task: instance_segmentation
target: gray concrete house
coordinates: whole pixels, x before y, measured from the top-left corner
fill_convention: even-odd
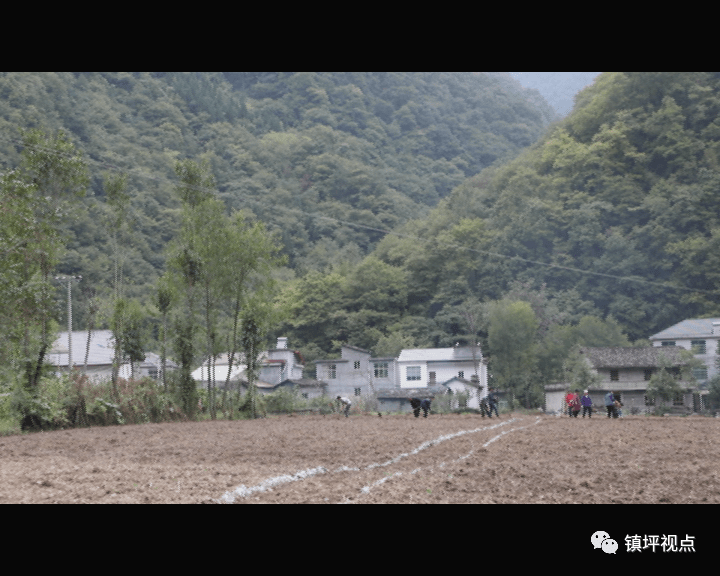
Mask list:
[[[624,414],[649,412],[655,408],[655,400],[647,395],[647,387],[652,376],[661,367],[660,356],[665,355],[672,365],[672,369],[678,370],[688,362],[680,357],[681,349],[676,347],[620,347],[592,348],[588,347],[580,349],[589,366],[600,378],[598,385],[588,389],[595,408],[604,412],[604,396],[609,390],[621,398]],[[565,413],[564,397],[572,385],[566,383],[555,383],[545,387],[546,412]],[[687,411],[698,410],[700,400],[697,391],[693,392],[696,386],[695,382],[679,382],[686,391],[673,400],[672,407]]]
[[[328,396],[333,397],[340,395],[355,398],[377,396],[380,410],[396,411],[409,409],[407,398],[411,396],[421,397],[448,393],[448,389],[468,393],[471,407],[478,407],[480,399],[487,394],[487,366],[478,347],[473,348],[460,346],[434,349],[403,349],[398,358],[379,357],[374,359],[369,351],[349,345],[342,345],[340,359],[316,360],[316,379],[328,382]],[[478,372],[478,383],[473,382],[476,368]]]
[[[316,360],[316,380],[328,382],[328,395],[332,397],[339,395],[351,398],[372,395],[374,391],[383,388],[391,388],[395,386],[396,379],[394,358],[372,358],[370,352],[361,348],[343,344],[341,348],[341,359]]]

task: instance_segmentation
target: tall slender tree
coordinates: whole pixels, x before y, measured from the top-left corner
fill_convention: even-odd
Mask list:
[[[198,217],[202,203],[212,197],[213,178],[209,171],[209,165],[205,162],[198,163],[189,159],[176,162],[175,171],[180,181],[175,190],[182,203],[182,222],[179,235],[171,245],[166,281],[181,287],[180,291],[184,293],[184,309],[175,324],[175,347],[180,367],[180,392],[185,412],[192,417],[197,409],[197,390],[191,374],[196,355],[195,337],[199,326],[196,318],[197,310],[197,288],[202,285],[205,263],[202,258],[203,249],[200,245],[200,234],[203,223]]]
[[[22,338],[22,360],[25,366],[25,384],[30,391],[36,389],[43,366],[45,355],[50,345],[51,301],[50,276],[65,245],[65,237],[61,227],[69,218],[72,206],[70,200],[84,196],[89,180],[87,169],[81,154],[61,130],[50,136],[38,128],[22,132],[21,143],[23,147],[19,169],[17,175],[22,184],[12,187],[14,207],[26,227],[27,237],[15,246],[15,255],[23,254],[24,269],[14,271],[20,274],[15,285],[21,288],[33,285],[34,301],[26,301],[24,331]]]
[[[130,196],[127,192],[127,174],[119,174],[107,173],[105,177],[104,186],[107,202],[110,207],[109,230],[112,238],[113,258],[113,268],[112,325],[114,341],[114,355],[111,380],[112,380],[113,392],[117,398],[117,383],[118,375],[123,356],[122,343],[124,339],[121,335],[124,329],[126,303],[124,299],[123,267],[124,261],[124,250],[121,250],[120,243],[127,221],[127,213],[130,203]]]

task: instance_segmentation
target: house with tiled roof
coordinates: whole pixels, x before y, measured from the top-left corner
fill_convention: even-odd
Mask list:
[[[595,408],[600,411],[604,411],[604,396],[610,390],[621,400],[625,413],[643,413],[655,409],[655,399],[647,395],[647,388],[653,375],[668,361],[670,370],[679,374],[682,367],[688,365],[689,360],[683,357],[681,347],[583,347],[580,351],[591,370],[599,377],[597,385],[588,389]],[[546,396],[546,412],[565,413],[564,395],[573,387],[566,382],[545,386]],[[699,400],[695,382],[679,381],[680,386],[685,390],[672,401],[673,407],[690,411],[698,409]]]
[[[676,346],[693,352],[695,357],[704,363],[704,367],[694,368],[694,376],[698,380],[701,390],[705,388],[706,382],[718,374],[718,369],[716,361],[720,352],[718,345],[720,338],[720,318],[707,318],[703,319],[690,319],[684,320],[649,337],[654,347],[669,347]]]

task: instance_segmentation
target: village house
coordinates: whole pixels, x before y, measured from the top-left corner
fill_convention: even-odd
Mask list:
[[[679,373],[681,367],[687,364],[687,360],[681,358],[681,349],[676,347],[614,347],[596,348],[587,347],[579,349],[591,370],[600,377],[597,386],[587,388],[596,410],[604,411],[604,396],[609,390],[622,401],[624,413],[645,413],[655,408],[656,400],[647,394],[647,388],[652,375],[662,366],[661,355],[665,357],[670,364],[670,370]],[[545,386],[546,412],[557,413],[565,413],[566,408],[564,398],[568,390],[574,390],[574,386],[567,383],[558,383]],[[685,391],[676,396],[671,403],[673,408],[683,411],[699,410],[701,400],[697,393],[692,391],[696,383],[680,381],[680,385]]]
[[[88,344],[88,331],[73,331],[68,341],[68,331],[60,332],[51,349],[45,358],[46,362],[55,368],[56,373],[67,372],[71,354],[74,369],[83,371],[85,367],[85,359],[87,351],[87,369],[86,374],[95,382],[111,379],[115,351],[114,346],[114,337],[111,330],[92,330],[89,345]],[[162,380],[162,362],[159,355],[147,352],[144,360],[131,367],[129,363],[123,363],[119,368],[118,377],[129,379],[133,374],[135,378],[150,377],[158,380]],[[166,366],[169,371],[177,367],[176,363],[166,359]]]
[[[299,352],[288,348],[288,340],[285,336],[277,339],[276,348],[265,350],[259,353],[257,360],[259,364],[258,378],[256,382],[259,391],[263,393],[269,393],[290,382],[302,383],[303,387],[314,389],[318,386],[310,386],[303,380],[303,373],[304,361]],[[234,388],[247,382],[246,373],[247,367],[243,353],[238,352],[234,355],[232,368],[230,372],[229,387]],[[222,353],[215,358],[214,367],[215,386],[219,389],[224,388],[227,380],[229,365],[229,353]],[[192,372],[192,377],[197,383],[199,387],[207,389],[211,379],[210,364],[207,359],[199,368]]]
[[[693,352],[695,357],[703,362],[705,366],[692,369],[701,389],[705,389],[707,381],[711,379],[718,374],[718,368],[716,362],[719,354],[718,343],[720,339],[720,318],[709,318],[705,319],[687,319],[649,337],[649,339],[655,347],[667,347],[676,346]]]
[[[407,398],[446,394],[450,391],[467,394],[469,407],[478,407],[480,399],[487,395],[487,366],[479,347],[459,346],[444,348],[402,350],[397,358],[387,357],[373,358],[369,351],[349,345],[342,345],[340,359],[316,360],[316,378],[328,382],[328,396],[333,397],[339,395],[354,398],[373,396],[378,399],[380,409],[386,411],[403,411],[411,409]],[[477,383],[474,379],[477,369]]]

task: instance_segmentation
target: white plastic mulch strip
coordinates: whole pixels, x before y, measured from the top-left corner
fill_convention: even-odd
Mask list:
[[[282,484],[303,480],[308,477],[328,473],[328,469],[321,466],[314,468],[300,471],[292,475],[282,475],[269,478],[255,486],[249,487],[242,485],[224,494],[214,502],[221,503],[232,503],[238,498],[245,498],[257,492],[264,492]],[[397,462],[406,457],[417,454],[421,451],[445,441],[467,434],[474,433],[495,428],[509,424],[517,419],[514,418],[494,425],[460,431],[455,433],[441,436],[423,443],[412,451],[408,453],[403,453],[383,463],[374,463],[362,468],[366,470],[390,465]],[[371,487],[381,484],[389,479],[403,474],[399,472],[382,479],[362,489],[362,493],[368,493]],[[360,468],[343,465],[331,472],[354,471],[360,471]],[[500,434],[482,446],[486,446],[507,433],[520,428],[516,428]],[[472,452],[459,459],[468,458]],[[409,474],[415,474],[420,468],[414,470]]]
[[[512,419],[493,426],[464,431],[442,437],[433,441],[426,442],[410,454],[417,453],[420,449],[441,441],[469,433],[490,429],[513,422],[516,419]],[[381,479],[368,486],[362,487],[361,492],[365,494],[369,493],[371,489],[395,477],[403,475],[401,471]],[[482,447],[486,447],[503,436],[513,431],[519,430],[530,426],[539,423],[541,419],[537,418],[531,425],[513,428],[502,432],[485,443]],[[459,457],[454,462],[469,458],[475,452],[472,449],[469,453]],[[414,474],[422,469],[418,467],[409,473]],[[439,464],[440,468],[444,467],[447,463],[443,462]],[[395,461],[399,460],[399,457],[393,460]]]
[[[293,475],[282,475],[270,478],[265,480],[258,485],[249,488],[244,485],[239,486],[232,491],[227,492],[215,501],[221,503],[233,503],[237,497],[244,498],[251,495],[256,492],[264,492],[273,487],[278,485],[305,479],[305,478],[319,474],[323,474],[328,471],[323,467],[316,468],[300,471]]]

